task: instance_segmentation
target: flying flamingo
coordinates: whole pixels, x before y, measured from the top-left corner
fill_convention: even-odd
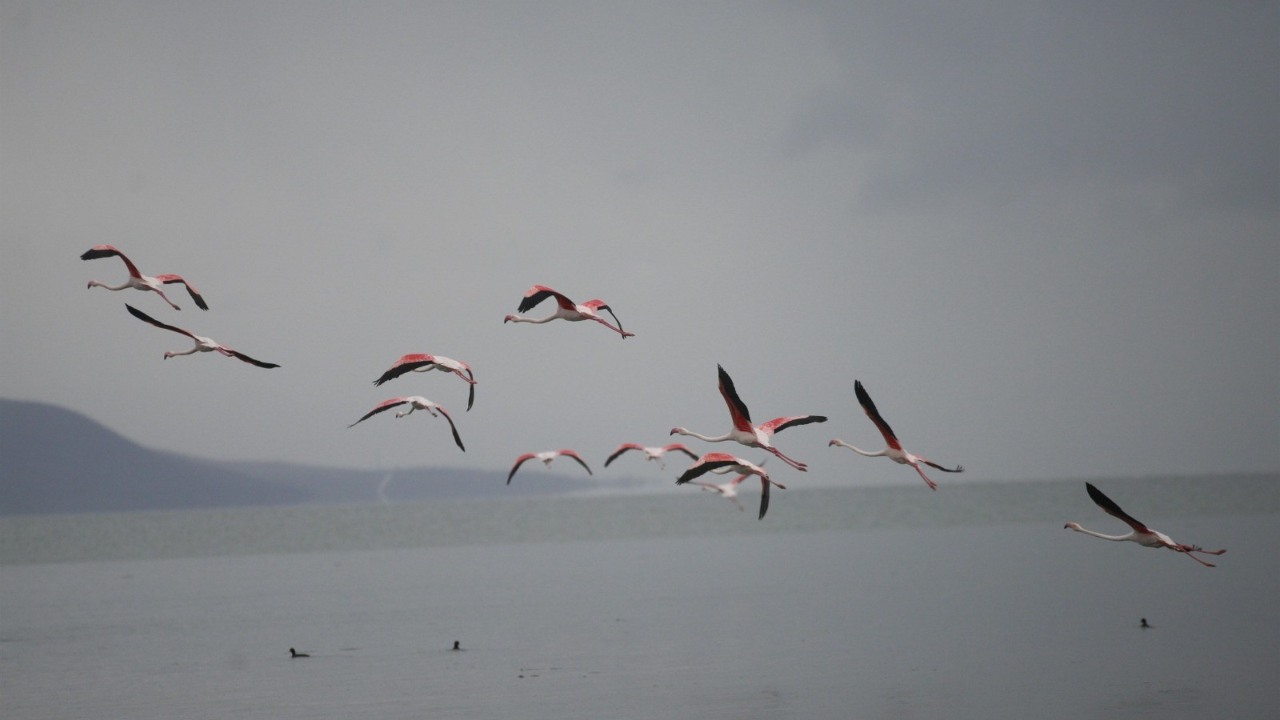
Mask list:
[[[508,475],[507,484],[509,485],[513,476],[522,464],[527,460],[534,459],[541,461],[549,468],[551,463],[556,457],[561,455],[569,457],[573,459],[578,463],[591,475],[592,473],[589,467],[580,455],[572,449],[559,449],[561,450],[548,451],[533,453],[526,453],[519,456],[516,460]]]
[[[350,428],[374,415],[398,406],[408,404],[410,409],[396,413],[396,417],[400,418],[410,414],[415,410],[425,410],[434,417],[442,416],[448,421],[455,442],[460,449],[465,452],[465,448],[454,423],[448,411],[442,406],[422,396],[405,396],[387,399],[380,403],[354,423],[348,426]]]
[[[1090,483],[1086,483],[1087,492],[1092,500],[1107,513],[1123,521],[1131,527],[1132,531],[1124,535],[1108,535],[1085,529],[1075,522],[1067,522],[1063,529],[1069,529],[1103,539],[1115,541],[1131,541],[1145,547],[1157,548],[1162,547],[1185,554],[1205,566],[1215,568],[1214,564],[1196,557],[1193,553],[1200,553],[1214,555],[1222,555],[1226,550],[1209,551],[1196,546],[1175,543],[1169,536],[1149,528],[1126,513],[1113,501]]]
[[[142,275],[134,264],[118,249],[110,245],[97,245],[80,256],[82,260],[88,260],[114,256],[118,257],[124,262],[129,274],[128,281],[118,286],[110,286],[95,280],[89,280],[87,287],[91,288],[96,286],[116,291],[132,288],[144,291],[151,291],[157,294],[176,310],[180,310],[179,306],[172,302],[161,289],[162,284],[182,284],[198,307],[203,310],[209,309],[199,292],[181,276],[174,274],[165,274],[154,276]]]
[[[719,385],[720,392],[728,407],[731,417],[733,428],[726,434],[713,437],[705,436],[682,427],[674,427],[669,434],[679,434],[694,437],[709,442],[734,441],[749,447],[759,448],[771,453],[798,470],[807,472],[807,465],[789,458],[771,445],[771,436],[777,432],[791,427],[805,424],[826,422],[827,418],[819,415],[789,416],[775,418],[758,426],[752,424],[748,409],[738,395],[730,377],[724,369],[718,365]]]
[[[245,362],[264,368],[277,368],[278,364],[268,363],[257,360],[224,345],[220,344],[209,338],[196,335],[186,330],[160,322],[131,306],[126,304],[128,311],[137,318],[160,328],[168,330],[187,336],[195,342],[195,346],[190,350],[183,352],[166,351],[163,355],[165,359],[177,356],[190,355],[199,352],[205,352],[216,351],[225,356],[234,357]]]
[[[436,370],[451,372],[469,384],[469,393],[467,411],[471,410],[474,400],[474,387],[476,383],[471,368],[467,363],[442,356],[426,354],[405,354],[395,364],[372,383],[377,386],[409,372],[425,372]]]
[[[767,511],[769,502],[770,484],[785,490],[785,486],[770,479],[767,472],[759,466],[728,453],[712,452],[702,456],[675,481],[677,485],[690,483],[719,492],[726,497],[734,500],[738,505],[736,486],[751,475],[759,475],[762,485],[762,493],[758,519],[762,519]],[[718,484],[694,481],[694,479],[709,472],[714,473],[736,472],[741,475],[728,483]]]
[[[526,313],[548,297],[555,297],[558,307],[552,315],[539,319],[526,318],[519,315],[506,315],[504,322],[521,322],[539,324],[546,323],[556,319],[571,321],[593,320],[620,334],[623,339],[635,334],[622,330],[620,322],[609,306],[603,300],[593,299],[581,304],[576,304],[568,297],[546,286],[534,285],[527,291],[518,307],[517,313]],[[597,315],[600,310],[607,311],[617,325],[612,324]]]
[[[665,469],[662,458],[665,453],[670,451],[681,452],[685,454],[691,459],[696,460],[698,456],[682,443],[673,443],[659,447],[650,447],[631,442],[619,445],[605,461],[604,466],[608,467],[611,462],[626,452],[632,450],[642,451],[646,457],[646,461],[657,461],[659,467]]]
[[[942,472],[957,473],[965,471],[963,467],[947,468],[923,457],[915,455],[903,449],[898,439],[888,424],[880,415],[874,403],[859,380],[855,380],[855,393],[860,404],[868,416],[881,432],[888,446],[883,450],[875,452],[867,452],[839,439],[834,439],[829,442],[829,446],[842,446],[862,455],[870,457],[885,456],[897,463],[912,466],[931,489],[936,491],[937,485],[924,473],[919,464],[923,463]]]

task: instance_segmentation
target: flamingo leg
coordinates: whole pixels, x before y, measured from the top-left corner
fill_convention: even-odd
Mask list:
[[[807,465],[801,462],[792,459],[788,457],[776,448],[770,446],[763,448],[773,454],[787,464],[800,471],[807,471]]]
[[[627,337],[634,336],[634,333],[627,332],[598,317],[591,317],[591,319],[618,333],[624,339]]]
[[[926,483],[929,486],[931,490],[936,491],[937,487],[937,484],[925,475],[921,468],[917,465],[913,464],[913,467]]]
[[[1195,556],[1190,550],[1182,549],[1178,549],[1178,551],[1190,557],[1203,565],[1207,567],[1216,567],[1216,565]]]

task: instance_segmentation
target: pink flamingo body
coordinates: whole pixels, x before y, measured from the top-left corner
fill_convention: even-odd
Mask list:
[[[184,335],[192,339],[196,343],[193,348],[185,352],[165,351],[164,356],[165,360],[176,356],[189,355],[199,352],[208,352],[215,351],[225,356],[232,357],[253,365],[264,368],[276,368],[280,365],[259,361],[229,347],[216,342],[210,338],[196,335],[186,330],[160,322],[131,306],[126,304],[127,310],[137,318],[160,328]]]
[[[1064,528],[1111,541],[1130,541],[1144,547],[1165,548],[1182,553],[1208,567],[1216,566],[1198,557],[1194,553],[1221,555],[1225,553],[1225,549],[1210,551],[1196,546],[1177,543],[1165,534],[1149,528],[1126,513],[1113,501],[1090,483],[1086,483],[1086,489],[1091,499],[1107,513],[1123,521],[1132,528],[1130,533],[1123,535],[1108,535],[1083,528],[1077,522],[1066,522]]]
[[[732,500],[737,504],[737,486],[749,476],[756,475],[761,479],[762,493],[758,519],[762,519],[766,513],[769,506],[770,486],[774,485],[785,490],[785,486],[772,480],[762,467],[728,453],[712,452],[703,455],[676,480],[677,485],[688,483],[696,484],[707,490],[713,490]],[[695,479],[707,473],[727,473],[738,472],[740,476],[726,483],[720,484],[695,481]]]
[[[556,457],[563,456],[572,458],[587,471],[588,475],[592,475],[591,470],[583,458],[575,451],[571,449],[559,449],[561,450],[546,451],[535,453],[526,453],[519,456],[510,471],[507,480],[508,486],[516,472],[525,461],[532,459],[539,460],[549,468],[551,463]]]
[[[644,453],[646,461],[656,461],[660,468],[666,469],[662,459],[663,455],[668,452],[681,452],[685,454],[691,459],[696,460],[698,456],[682,443],[673,443],[659,447],[643,446],[637,443],[624,443],[619,445],[605,461],[604,466],[608,467],[610,463],[626,452],[634,450]]]
[[[574,303],[570,298],[546,286],[534,285],[527,291],[518,307],[517,313],[526,313],[550,296],[555,298],[558,307],[552,315],[537,319],[523,317],[517,314],[507,315],[504,319],[504,323],[509,322],[541,324],[559,319],[574,322],[586,320],[593,320],[618,333],[624,339],[635,335],[623,330],[619,321],[611,309],[603,300],[593,299],[581,304]],[[617,325],[611,323],[599,316],[599,311],[607,311]]]
[[[465,453],[465,448],[451,416],[444,407],[422,396],[404,396],[387,399],[381,402],[355,422],[347,427],[351,428],[374,415],[402,405],[409,405],[408,410],[396,413],[396,418],[404,417],[417,410],[425,410],[434,417],[443,416],[449,424],[455,444]]]
[[[443,356],[426,354],[406,354],[400,358],[385,372],[372,383],[377,387],[388,381],[410,372],[428,372],[434,370],[451,372],[469,384],[469,391],[467,411],[471,410],[474,400],[474,387],[476,383],[470,366],[466,363]]]
[[[115,256],[123,260],[130,277],[120,286],[110,286],[95,280],[89,280],[87,287],[92,288],[96,286],[115,291],[132,288],[142,291],[153,291],[176,310],[180,310],[179,306],[172,302],[164,293],[161,286],[165,284],[182,284],[194,302],[201,310],[208,310],[208,306],[196,289],[181,276],[174,274],[166,274],[154,276],[143,275],[131,261],[118,249],[110,245],[97,245],[81,255],[81,260],[88,260]]]
[[[706,436],[681,427],[674,427],[669,434],[679,434],[694,437],[709,442],[737,442],[748,447],[759,448],[771,453],[789,465],[801,471],[807,471],[807,465],[790,458],[772,446],[771,437],[776,433],[788,428],[805,424],[826,422],[827,417],[818,415],[788,416],[775,418],[760,425],[754,425],[751,420],[748,408],[738,395],[730,377],[724,369],[718,364],[719,388],[729,410],[733,427],[728,433],[718,436]]]
[[[880,415],[874,403],[860,381],[855,380],[855,393],[860,404],[867,415],[880,431],[884,438],[887,446],[884,450],[873,452],[864,451],[840,439],[834,439],[829,442],[829,446],[839,446],[847,448],[859,454],[870,457],[884,456],[897,463],[912,466],[932,491],[937,489],[936,483],[927,476],[920,467],[921,463],[944,472],[957,473],[965,471],[963,467],[947,468],[921,456],[914,455],[904,449],[889,425]]]

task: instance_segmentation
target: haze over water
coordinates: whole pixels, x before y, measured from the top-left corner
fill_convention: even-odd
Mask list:
[[[169,513],[0,518],[0,713],[9,718],[649,717],[948,718],[1269,717],[1280,704],[1275,540],[1280,534],[1280,499],[1275,476],[1168,480],[1094,480],[1133,515],[1181,541],[1229,549],[1210,570],[1170,552],[1088,538],[1061,528],[1066,519],[1115,535],[1126,529],[1089,502],[1081,482],[944,485],[936,494],[914,485],[864,489],[791,489],[776,493],[765,521],[754,520],[755,493],[745,493],[746,513],[709,492]],[[312,653],[309,659],[289,660],[290,646]]]

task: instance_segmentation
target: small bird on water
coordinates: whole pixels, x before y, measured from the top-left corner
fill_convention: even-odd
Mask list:
[[[306,658],[311,656],[306,653],[302,653],[298,652],[294,648],[290,647],[291,658]]]
[[[1144,617],[1140,619],[1140,627],[1143,629],[1147,629],[1151,627],[1148,623],[1147,619]]]

